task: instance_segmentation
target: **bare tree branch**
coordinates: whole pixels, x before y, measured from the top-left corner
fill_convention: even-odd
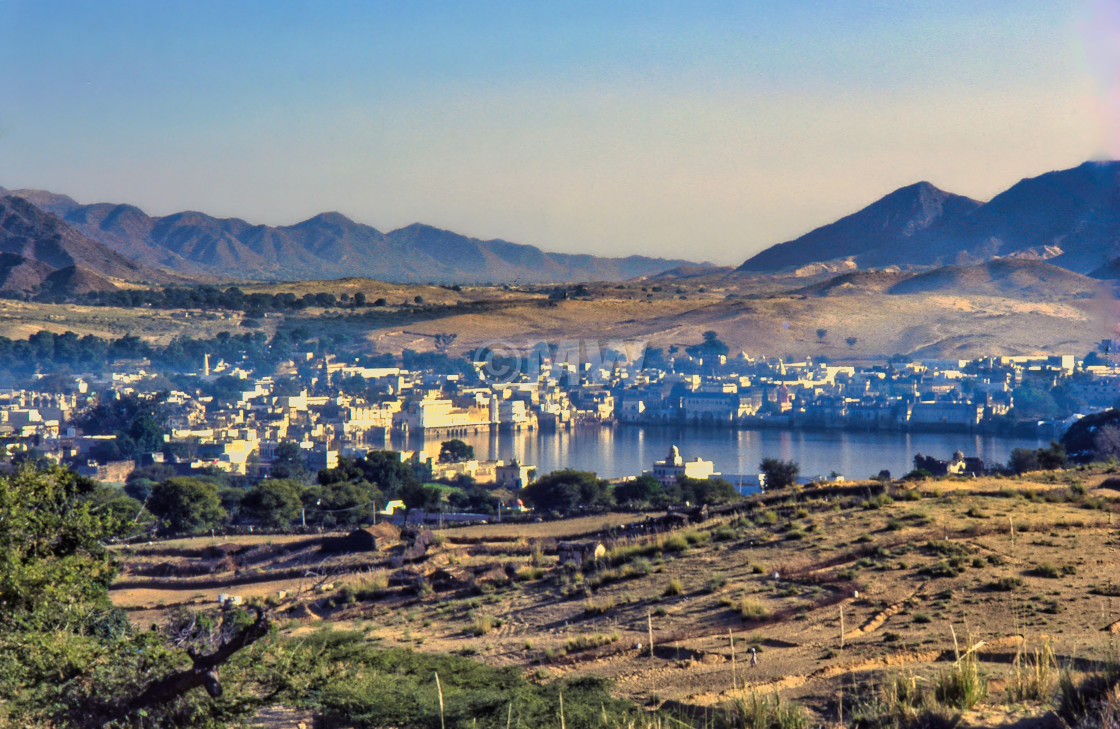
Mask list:
[[[188,649],[193,664],[191,668],[172,673],[152,683],[127,704],[125,711],[130,714],[143,709],[148,709],[168,703],[199,687],[204,687],[212,697],[220,696],[222,691],[217,668],[227,662],[237,652],[267,635],[271,627],[271,621],[262,608],[256,607],[256,621],[244,627],[209,654],[201,654]]]

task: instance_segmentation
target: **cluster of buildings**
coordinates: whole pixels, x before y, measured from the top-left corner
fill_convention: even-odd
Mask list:
[[[685,423],[730,427],[751,427],[981,430],[995,425],[1015,407],[1015,392],[1028,382],[1047,392],[1059,385],[1085,405],[1083,413],[1111,407],[1120,395],[1120,371],[1109,365],[1088,366],[1071,356],[1010,357],[875,364],[863,367],[816,361],[756,360],[746,356],[698,359],[682,354],[658,369],[620,360],[590,364],[540,362],[540,366],[509,381],[488,382],[480,367],[479,377],[393,367],[371,368],[327,356],[304,354],[273,372],[259,373],[207,360],[196,375],[204,380],[231,377],[244,384],[240,391],[220,398],[172,389],[164,404],[169,416],[168,444],[174,445],[182,468],[214,468],[251,477],[268,471],[282,442],[297,443],[308,470],[336,466],[340,455],[359,455],[386,446],[395,432],[435,446],[433,451],[410,451],[403,455],[438,478],[469,477],[477,482],[517,487],[532,479],[532,467],[513,461],[439,463],[438,442],[459,436],[496,431],[567,428],[582,423]],[[42,389],[0,391],[0,440],[8,456],[30,450],[77,466],[104,480],[120,480],[129,462],[96,462],[90,458],[111,435],[82,434],[71,422],[97,392],[150,391],[157,376],[141,362],[132,362],[103,377],[50,375]],[[656,478],[675,480],[677,474],[703,479],[713,474],[710,462],[684,462],[676,452],[654,467]],[[360,393],[339,383],[361,381]],[[291,375],[298,373],[301,390],[293,391]],[[163,457],[156,453],[145,456],[153,462]]]

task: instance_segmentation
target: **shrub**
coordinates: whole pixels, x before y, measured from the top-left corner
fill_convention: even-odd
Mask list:
[[[669,580],[663,594],[666,596],[676,596],[683,593],[683,584],[680,579],[674,578]]]
[[[489,615],[477,615],[468,627],[467,632],[477,637],[488,634],[494,629],[494,619]]]
[[[1024,661],[1021,655],[1017,653],[1014,666],[1015,674],[1008,687],[1008,696],[1011,701],[1018,702],[1034,701],[1039,702],[1048,702],[1052,700],[1057,682],[1056,660],[1050,642],[1046,641],[1041,649],[1036,651]]]
[[[961,710],[969,710],[976,706],[987,694],[987,683],[980,671],[978,659],[973,652],[959,659],[950,669],[940,672],[935,681],[934,693],[937,701],[946,706]]]
[[[1035,576],[1052,579],[1060,578],[1061,574],[1061,569],[1050,563],[1043,563],[1032,570],[1031,573]]]
[[[1022,585],[1022,581],[1019,577],[1008,576],[995,581],[989,584],[989,589],[1000,592],[1010,592],[1016,589]]]
[[[769,616],[769,611],[758,599],[744,598],[737,599],[726,597],[720,602],[725,606],[730,608],[736,612],[745,620],[759,620]]]
[[[727,725],[747,729],[804,729],[809,726],[809,718],[802,708],[787,702],[783,703],[780,697],[775,693],[772,698],[761,697],[752,691],[746,699],[737,700],[728,710]]]
[[[592,649],[611,644],[619,639],[619,634],[617,633],[605,634],[599,633],[578,635],[568,639],[566,643],[566,651],[570,653],[575,652]]]
[[[614,608],[615,604],[613,598],[607,598],[598,602],[588,599],[583,604],[583,612],[585,616],[592,617],[601,615]]]

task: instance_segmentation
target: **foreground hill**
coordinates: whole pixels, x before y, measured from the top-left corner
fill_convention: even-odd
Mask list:
[[[491,524],[442,529],[437,542],[403,572],[392,565],[403,545],[376,552],[324,555],[320,536],[232,536],[217,550],[211,538],[119,547],[122,573],[112,590],[113,601],[141,626],[161,620],[166,607],[212,604],[220,592],[264,599],[281,594],[286,632],[306,640],[316,625],[359,629],[361,643],[409,648],[421,654],[461,653],[531,674],[541,682],[608,677],[614,695],[674,713],[688,721],[643,724],[609,723],[597,703],[578,726],[624,727],[871,726],[1062,726],[1053,711],[1062,669],[1071,688],[1094,676],[1098,686],[1116,658],[1110,638],[1120,627],[1111,605],[1118,593],[1112,578],[1120,568],[1111,523],[1120,506],[1116,479],[1099,470],[1032,473],[1017,477],[824,484],[752,497],[731,506],[714,506],[698,523],[660,533],[665,512],[605,514],[537,523]],[[711,721],[725,706],[779,695],[797,721]],[[603,558],[574,563],[555,546],[566,541],[605,545]],[[900,685],[914,687],[905,706],[920,720],[900,722],[883,700]],[[339,693],[351,715],[376,700],[377,691]],[[312,564],[334,584],[329,592],[313,590],[301,580]],[[504,727],[517,706],[492,699],[484,704],[509,712],[479,726]],[[565,687],[564,702],[571,712],[576,692]],[[332,681],[369,680],[334,672]],[[392,726],[440,725],[434,720]],[[1065,726],[1080,725],[1067,713]]]
[[[772,247],[750,258],[738,270],[756,272],[777,271],[829,261],[850,261],[862,268],[893,266],[966,265],[1005,257],[1044,260],[1078,273],[1114,278],[1115,261],[1120,254],[1120,162],[1089,162],[1077,167],[1023,180],[984,204],[945,192],[923,182],[896,191],[856,213],[796,239]]]
[[[602,280],[615,281],[653,275],[689,262],[636,256],[619,258],[547,253],[535,247],[501,240],[481,240],[418,223],[386,233],[337,213],[323,213],[291,226],[254,225],[238,218],[220,219],[196,211],[151,218],[136,206],[102,203],[84,206],[69,197],[39,190],[19,190],[10,192],[59,217],[82,234],[145,266],[162,267],[189,276],[210,276],[228,279],[282,280],[321,279],[360,276],[401,283],[435,282],[446,283],[503,282],[549,283]]]
[[[130,260],[104,245],[81,234],[55,216],[16,196],[0,197],[0,290],[7,292],[44,292],[75,293],[116,288],[114,281],[151,282],[169,282],[171,277]]]

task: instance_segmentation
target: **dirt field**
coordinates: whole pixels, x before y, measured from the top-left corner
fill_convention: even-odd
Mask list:
[[[1054,352],[1083,354],[1114,333],[1100,303],[1082,291],[1057,293],[1047,298],[937,292],[891,295],[868,286],[821,297],[800,292],[817,278],[777,279],[756,277],[670,283],[639,282],[592,286],[578,297],[549,302],[550,287],[463,287],[460,292],[441,287],[395,285],[361,279],[246,285],[245,291],[366,293],[368,299],[387,298],[389,307],[306,309],[295,312],[269,312],[252,325],[270,335],[280,327],[302,326],[353,342],[357,350],[399,353],[405,349],[434,350],[436,334],[456,333],[457,338],[448,353],[462,356],[498,339],[518,347],[571,340],[630,341],[661,347],[697,344],[706,330],[716,330],[734,354],[742,350],[753,356],[803,356],[810,353],[841,359],[901,353],[917,357],[972,357]],[[244,333],[242,312],[181,311],[42,304],[0,300],[0,335],[21,339],[41,329],[114,337],[129,333],[163,345],[178,336],[209,338],[221,332]],[[420,308],[413,304],[417,295],[425,302]]]
[[[302,631],[322,620],[363,630],[377,644],[472,655],[495,665],[515,665],[542,677],[594,675],[613,679],[617,693],[654,706],[669,701],[702,709],[756,691],[776,691],[827,718],[868,694],[868,686],[900,674],[930,680],[971,647],[979,657],[989,697],[965,719],[973,725],[991,725],[1040,714],[1045,707],[1011,699],[1016,660],[1049,644],[1057,667],[1087,668],[1106,657],[1120,628],[1120,494],[1107,473],[1071,471],[1024,477],[929,481],[913,484],[858,484],[753,500],[736,512],[663,533],[604,541],[606,556],[581,568],[559,564],[556,541],[610,525],[618,531],[642,516],[614,515],[531,525],[486,525],[445,530],[422,558],[395,570],[389,563],[393,552],[335,556],[325,563],[310,544],[256,544],[258,571],[312,566],[334,586],[327,593],[306,589],[295,597],[296,579],[247,584],[232,572],[206,576],[229,579],[222,592],[264,596],[288,589],[289,598],[273,600],[289,631]],[[212,599],[218,589],[148,589],[134,572],[170,554],[157,545],[133,549],[114,599],[130,607]],[[186,564],[211,542],[197,540],[177,545]],[[137,619],[154,619],[156,610],[134,610]],[[251,560],[247,551],[240,568],[243,580]]]

